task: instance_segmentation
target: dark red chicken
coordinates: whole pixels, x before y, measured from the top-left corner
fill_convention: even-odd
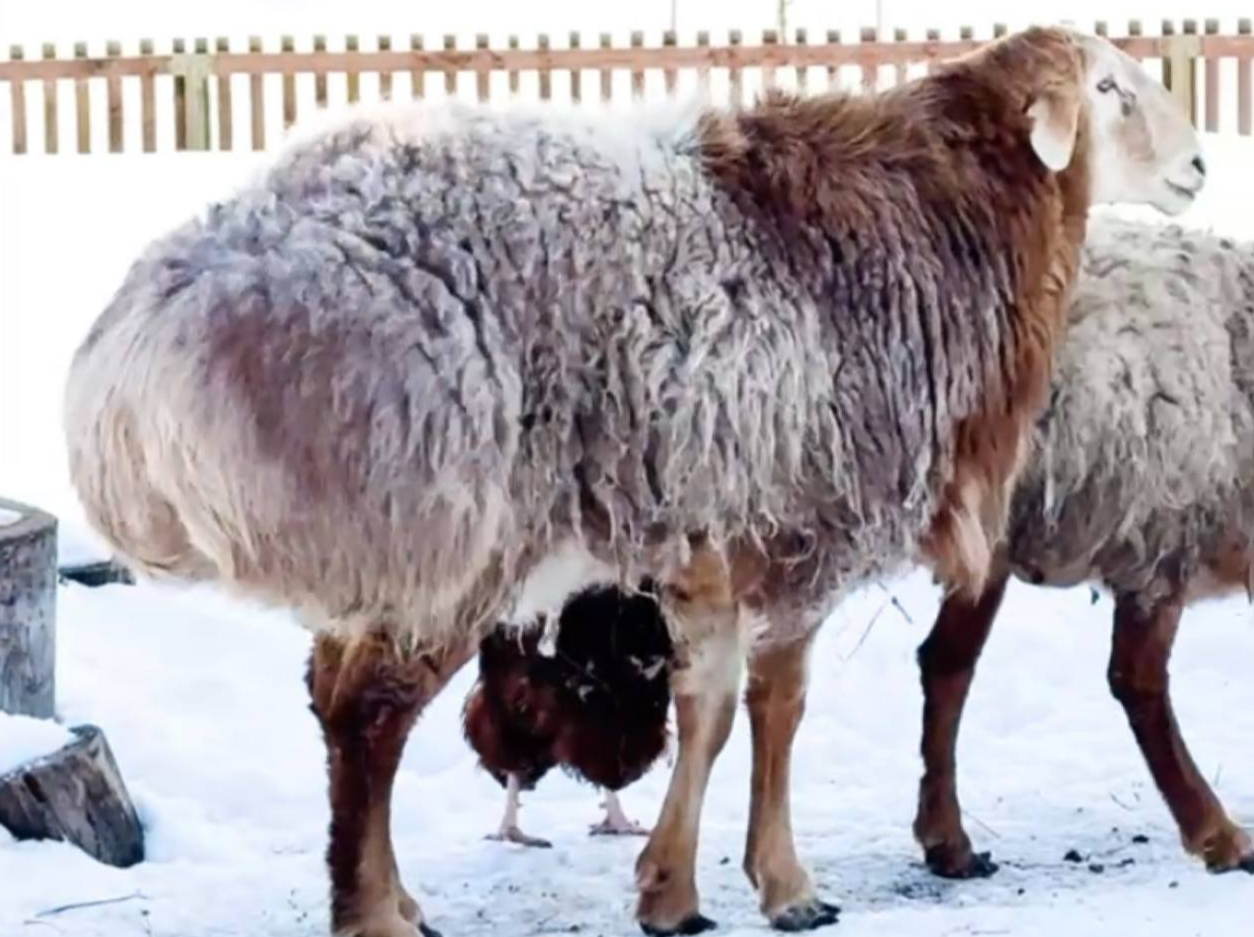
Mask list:
[[[637,595],[614,588],[592,588],[569,599],[559,618],[554,647],[545,648],[546,628],[518,629],[500,624],[481,644],[479,658],[480,677],[466,700],[463,714],[465,735],[484,767],[507,791],[507,804],[500,831],[492,837],[533,846],[550,846],[548,841],[523,834],[518,825],[519,791],[530,790],[555,765],[606,790],[606,818],[591,829],[594,834],[639,834],[647,832],[626,818],[615,793],[644,775],[666,748],[673,645],[651,583],[645,582]]]

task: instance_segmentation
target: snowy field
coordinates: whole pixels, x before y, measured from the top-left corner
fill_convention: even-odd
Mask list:
[[[972,694],[959,756],[968,830],[1003,866],[991,880],[953,883],[928,876],[912,838],[920,700],[913,654],[936,612],[936,591],[917,575],[857,594],[828,622],[815,652],[809,712],[797,743],[793,802],[799,847],[824,895],[845,908],[834,935],[900,937],[959,935],[1230,937],[1249,933],[1254,910],[1254,876],[1212,877],[1186,856],[1104,680],[1112,603],[1083,589],[1047,592],[1013,585]],[[208,588],[188,591],[146,586],[61,590],[58,618],[59,715],[69,725],[92,721],[104,728],[147,826],[148,861],[125,872],[99,865],[65,844],[15,842],[0,830],[0,936],[312,937],[326,934],[324,755],[301,681],[309,640],[284,614],[241,606]],[[61,383],[70,354],[142,244],[242,178],[258,162],[254,156],[183,155],[0,160],[0,493],[54,510],[63,520],[63,559],[96,552],[69,491],[58,428]],[[525,802],[523,828],[555,840],[552,851],[529,851],[483,840],[498,819],[502,795],[460,738],[459,709],[474,675],[469,667],[434,705],[411,737],[395,796],[396,845],[404,877],[446,937],[634,934],[632,864],[643,841],[590,839],[585,832],[599,814],[593,791],[554,773]],[[1172,671],[1178,712],[1199,765],[1235,817],[1254,827],[1254,619],[1244,599],[1195,607],[1186,616]],[[704,910],[728,937],[766,932],[739,866],[747,813],[749,750],[743,716],[713,776],[698,863]],[[1187,222],[1254,238],[1254,142],[1209,140],[1212,183]],[[661,765],[623,796],[629,814],[647,824],[659,807],[668,771]]]

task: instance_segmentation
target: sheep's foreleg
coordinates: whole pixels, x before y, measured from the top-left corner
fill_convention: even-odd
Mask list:
[[[510,773],[507,778],[506,795],[506,807],[499,831],[495,834],[490,834],[487,838],[491,840],[510,842],[529,847],[540,848],[551,848],[552,843],[544,839],[524,834],[519,827],[518,814],[520,807],[520,783],[516,774]]]
[[[732,597],[721,557],[701,551],[678,583],[668,590],[668,613],[673,614],[678,646],[672,681],[677,716],[678,754],[662,810],[636,866],[638,893],[637,919],[646,934],[696,934],[716,926],[698,912],[699,899],[695,881],[695,863],[701,810],[713,763],[725,744],[734,720],[737,687],[744,655],[742,621]]]
[[[813,629],[804,639],[788,644],[764,648],[751,655],[746,700],[751,722],[753,752],[750,816],[743,868],[759,895],[761,909],[773,926],[784,931],[809,930],[836,922],[840,909],[817,898],[809,876],[796,855],[790,816],[790,761],[793,742],[805,708],[808,654],[814,634]]]
[[[390,804],[393,781],[409,730],[425,706],[475,651],[471,642],[438,654],[402,656],[387,635],[373,633],[346,641],[324,634],[316,639],[308,679],[313,705],[327,745],[331,814],[330,842],[327,857],[332,887],[331,924],[336,937],[439,937],[424,923],[419,906],[401,885],[390,835]]]
[[[599,823],[593,826],[589,832],[593,835],[648,835],[648,830],[628,818],[616,793],[608,788],[605,792],[605,799],[604,808],[606,812],[605,818]]]
[[[929,636],[919,648],[918,655],[924,699],[921,751],[925,769],[920,785],[918,807],[913,834],[924,849],[927,865],[934,874],[951,878],[988,877],[998,869],[987,853],[975,853],[963,827],[956,789],[956,747],[961,717],[979,658],[1003,598],[1009,574],[1004,560],[996,560],[983,592],[974,601],[957,592],[947,597]]]
[[[1212,872],[1224,872],[1238,869],[1254,873],[1254,846],[1248,833],[1232,821],[1193,761],[1175,719],[1169,691],[1168,663],[1183,608],[1182,590],[1146,609],[1135,595],[1120,596],[1116,603],[1112,650],[1108,674],[1111,692],[1121,703],[1144,758],[1177,823],[1186,849],[1202,857]]]

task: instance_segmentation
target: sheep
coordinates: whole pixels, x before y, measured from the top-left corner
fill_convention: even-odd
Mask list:
[[[977,661],[1011,574],[1027,583],[1059,587],[1089,582],[1108,588],[1115,599],[1113,644],[1108,673],[1110,691],[1123,707],[1141,752],[1178,825],[1186,850],[1203,858],[1210,871],[1254,870],[1254,846],[1249,835],[1232,821],[1192,759],[1174,717],[1168,686],[1168,659],[1184,606],[1254,585],[1254,245],[1181,229],[1094,218],[1070,315],[1071,329],[1058,361],[1051,405],[1036,428],[1036,452],[1014,496],[1008,535],[981,596],[948,596],[918,655],[925,698],[922,750],[925,767],[914,830],[933,872],[948,877],[986,876],[997,870],[987,853],[975,853],[961,822],[955,783],[955,750],[961,714]]]
[[[981,587],[1035,414],[1042,405],[1091,203],[1116,201],[1182,213],[1204,183],[1198,136],[1167,92],[1109,42],[1063,29],[1035,28],[1000,39],[905,86],[874,95],[766,96],[751,105],[662,121],[460,105],[402,105],[352,118],[294,144],[260,179],[154,243],[139,257],[76,353],[66,385],[64,428],[72,479],[91,524],[144,574],[223,583],[240,594],[291,607],[316,634],[307,680],[329,753],[331,920],[338,935],[404,937],[433,933],[400,879],[389,833],[391,786],[404,741],[419,713],[500,619],[524,628],[586,586],[655,580],[676,647],[677,756],[666,798],[637,866],[637,920],[648,933],[695,932],[712,925],[700,912],[694,867],[701,806],[711,768],[729,733],[741,667],[751,638],[765,648],[749,669],[755,756],[747,865],[769,921],[795,930],[835,919],[795,857],[788,818],[786,756],[803,696],[805,640],[845,590],[920,557],[958,589]]]
[[[482,640],[479,652],[480,677],[464,702],[463,730],[482,765],[508,791],[505,814],[495,839],[541,848],[552,846],[549,841],[524,834],[518,824],[519,792],[530,789],[556,764],[606,790],[606,817],[591,830],[595,834],[642,834],[647,831],[627,819],[615,792],[641,777],[666,750],[673,644],[651,582],[644,582],[638,595],[612,587],[592,588],[573,597],[564,605],[551,633],[548,627],[517,633],[504,623]]]

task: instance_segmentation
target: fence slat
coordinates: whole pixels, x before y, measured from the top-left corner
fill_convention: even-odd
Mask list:
[[[1238,60],[1237,69],[1237,87],[1238,133],[1249,137],[1254,131],[1254,88],[1252,88],[1251,57],[1247,55]],[[1249,37],[1254,31],[1254,22],[1250,19],[1244,18],[1238,21],[1238,35]]]
[[[458,72],[452,64],[446,62],[444,70],[444,85],[446,96],[455,97],[457,92]],[[446,34],[443,39],[443,48],[446,53],[455,52],[457,47],[457,37],[452,34]]]
[[[908,80],[908,64],[904,61],[898,61],[894,68],[894,84],[899,86],[905,84]],[[908,41],[908,33],[906,29],[897,27],[894,31],[894,42],[899,43],[903,43]]]
[[[794,71],[796,88],[798,92],[803,94],[806,92],[808,84],[808,67],[803,65],[797,65]],[[808,39],[807,29],[803,28],[797,28],[794,35],[794,45],[798,47],[803,47],[807,45]]]
[[[546,64],[542,63],[538,70],[538,84],[540,100],[549,101],[552,95],[552,79],[551,68]],[[551,49],[549,34],[540,34],[537,38],[537,49],[542,53],[549,53]]]
[[[941,32],[938,28],[930,28],[926,30],[926,42],[930,44],[938,44],[942,41]],[[933,66],[933,61],[929,59],[924,62],[924,74],[930,73]]]
[[[157,150],[156,120],[156,100],[155,77],[151,74],[146,74],[140,77],[141,91],[141,143],[143,152],[151,153]],[[140,43],[140,55],[152,55],[154,51],[154,44],[152,39],[143,39]]]
[[[110,76],[106,81],[106,95],[107,103],[109,152],[118,153],[123,151],[124,120],[120,78]],[[106,55],[110,58],[119,58],[122,53],[120,41],[109,41],[106,45]]]
[[[1141,20],[1137,19],[1131,19],[1128,24],[1128,36],[1132,38],[1140,38],[1143,34],[1143,26]],[[1142,61],[1141,55],[1133,55],[1138,61]]]
[[[195,61],[193,74],[188,76],[187,106],[187,118],[188,122],[187,145],[190,150],[202,151],[210,149],[210,108],[208,71],[201,64],[208,56],[208,38],[197,38],[194,47],[196,56],[204,58]]]
[[[184,75],[175,70],[173,84],[175,132],[175,148],[179,151],[187,150],[187,81]],[[185,55],[186,47],[184,39],[175,39],[172,44],[172,50],[175,56]]]
[[[664,70],[664,84],[666,92],[668,96],[673,96],[676,92],[678,76],[678,71],[674,68],[669,68]],[[668,49],[673,50],[677,47],[677,33],[671,29],[664,32],[662,41],[663,47]]]
[[[508,87],[511,95],[517,95],[520,88],[520,76],[517,69],[511,69],[508,73]],[[507,43],[509,49],[516,50],[520,48],[520,43],[518,35],[509,35]]]
[[[581,102],[582,98],[582,70],[577,67],[570,69],[570,82],[571,98],[573,102]],[[581,37],[578,32],[572,31],[568,37],[568,45],[571,50],[578,50],[581,46]]]
[[[740,106],[743,102],[743,90],[741,69],[734,65],[729,68],[729,103],[734,107]],[[742,35],[740,30],[730,30],[728,34],[728,44],[732,47],[739,47],[742,43]]]
[[[326,70],[318,69],[314,73],[315,104],[320,111],[328,106],[328,76]],[[327,39],[325,35],[319,34],[313,37],[313,48],[315,53],[327,51]]]
[[[10,81],[12,136],[12,151],[16,154],[25,154],[27,150],[27,136],[25,100],[25,81]],[[24,51],[20,45],[11,45],[9,58],[13,61],[22,61],[24,57]]]
[[[59,151],[58,96],[57,83],[55,79],[46,79],[43,83],[43,88],[45,135],[44,145],[45,153],[55,154]],[[46,60],[56,60],[56,48],[55,43],[44,43],[42,49],[42,57]]]
[[[861,69],[861,88],[864,93],[877,91],[878,83],[878,65],[868,63],[863,65]],[[875,44],[878,40],[878,34],[876,28],[872,27],[861,28],[859,41],[863,44]]]
[[[425,70],[419,67],[414,67],[411,71],[411,97],[415,99],[425,97]],[[422,52],[424,47],[424,40],[422,36],[417,34],[411,34],[410,41],[410,49],[414,52]]]
[[[282,102],[284,129],[291,126],[297,121],[297,106],[295,74],[289,70],[282,74]],[[294,37],[289,35],[281,37],[281,51],[286,52],[292,52],[295,48]]]
[[[633,97],[638,98],[643,97],[645,85],[645,77],[643,69],[634,66],[631,71],[631,92]],[[633,31],[630,36],[630,45],[633,50],[641,49],[644,44],[644,35],[642,31]]]
[[[1214,56],[1207,56],[1204,63],[1205,93],[1205,127],[1208,132],[1215,132],[1219,131],[1220,115],[1220,60]],[[1220,30],[1219,19],[1207,19],[1205,23],[1205,34],[1210,35],[1218,35]]]
[[[355,67],[346,70],[347,98],[349,104],[356,104],[360,99],[360,71]],[[357,35],[347,35],[345,45],[346,53],[359,53],[359,39]]]
[[[490,99],[490,73],[486,66],[481,65],[476,68],[476,91],[478,100],[482,103]],[[477,34],[475,41],[476,49],[483,50],[489,48],[490,38],[486,33]]]
[[[826,71],[827,84],[828,90],[836,90],[839,86],[839,66],[834,63],[829,64]],[[839,30],[828,30],[826,36],[826,41],[829,46],[840,46],[842,43],[842,38]]]
[[[761,80],[763,88],[768,90],[776,86],[776,70],[774,64],[764,63],[760,70]],[[774,28],[763,31],[762,38],[762,45],[767,48],[778,46],[779,42],[779,34]]]
[[[75,80],[76,136],[77,151],[82,154],[90,153],[91,144],[90,137],[90,97],[87,79],[80,78]],[[87,48],[86,43],[80,42],[74,45],[74,58],[79,59],[87,59]]]
[[[231,75],[219,75],[217,79],[218,134],[218,145],[219,149],[228,151],[233,149],[233,125]],[[215,52],[229,54],[230,50],[229,37],[217,37],[215,44]]]
[[[612,93],[612,70],[603,67],[598,74],[599,91],[602,102],[610,102]],[[612,37],[610,33],[601,33],[599,39],[600,49],[607,50],[612,49]]]
[[[393,93],[393,75],[391,71],[385,70],[379,73],[379,90],[380,98],[384,101],[391,101]],[[377,39],[377,47],[380,52],[391,52],[392,44],[391,35],[380,35]]]
[[[261,151],[265,149],[265,114],[264,91],[264,76],[260,74],[252,74],[250,78],[250,110],[252,146],[254,151]],[[263,47],[261,37],[254,36],[249,38],[249,49],[251,53],[260,53]]]

